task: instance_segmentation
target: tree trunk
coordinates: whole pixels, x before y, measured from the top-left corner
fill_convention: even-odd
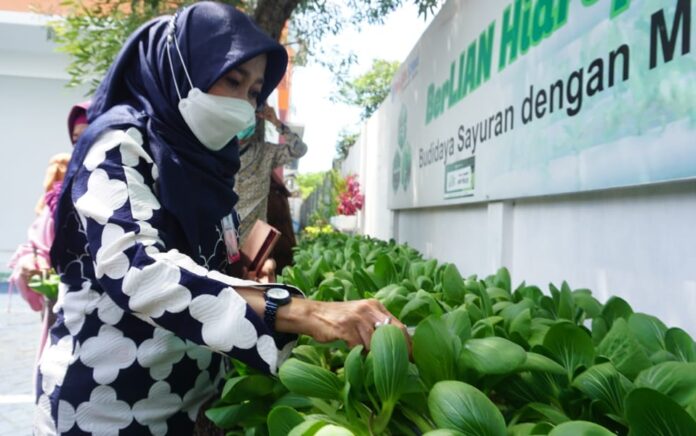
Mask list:
[[[279,40],[284,25],[298,5],[301,0],[259,0],[253,15],[254,19],[260,27],[270,35],[274,39]]]

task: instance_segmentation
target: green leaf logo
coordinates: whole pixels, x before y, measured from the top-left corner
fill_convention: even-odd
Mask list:
[[[392,187],[395,192],[397,192],[401,182],[401,157],[399,149],[396,149],[392,167]]]
[[[401,149],[406,145],[407,137],[407,110],[405,105],[402,105],[400,112],[398,123],[398,144]]]

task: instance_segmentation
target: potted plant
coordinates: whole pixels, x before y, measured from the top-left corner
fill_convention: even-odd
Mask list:
[[[338,196],[338,205],[336,211],[338,215],[331,217],[330,223],[340,231],[348,232],[352,232],[356,230],[358,226],[357,219],[357,215],[358,211],[362,210],[364,203],[364,197],[360,192],[360,186],[356,175],[352,174],[346,177],[345,182],[339,191]]]

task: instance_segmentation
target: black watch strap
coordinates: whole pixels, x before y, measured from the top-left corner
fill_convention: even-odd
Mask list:
[[[292,294],[287,289],[281,288],[270,288],[265,293],[265,300],[264,321],[271,331],[275,331],[275,324],[278,308],[291,302]]]
[[[264,315],[264,321],[267,326],[273,331],[275,331],[275,323],[277,312],[279,306],[275,303],[269,300],[266,300]]]

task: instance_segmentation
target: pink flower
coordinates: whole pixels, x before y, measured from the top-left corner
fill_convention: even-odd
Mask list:
[[[339,204],[337,207],[337,213],[344,215],[355,215],[357,211],[362,210],[364,203],[364,197],[360,192],[360,187],[356,175],[350,175],[346,178],[345,188],[339,195]]]

